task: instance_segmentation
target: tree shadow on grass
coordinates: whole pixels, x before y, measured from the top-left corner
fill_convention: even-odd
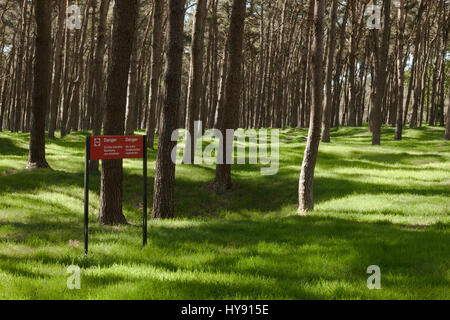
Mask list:
[[[0,155],[3,156],[25,156],[28,154],[28,150],[24,148],[20,147],[13,143],[11,139],[0,138]]]
[[[288,206],[296,206],[298,202],[298,177],[294,170],[282,170],[276,176],[270,177],[259,176],[251,179],[237,176],[234,179],[235,184],[232,190],[225,194],[219,196],[209,190],[208,184],[214,177],[214,171],[210,168],[200,168],[196,170],[205,170],[206,174],[204,180],[194,181],[185,176],[178,177],[176,181],[176,217],[215,217],[220,212],[228,211],[245,218],[261,213],[261,214],[278,212]],[[416,184],[410,185],[394,185],[386,183],[373,183],[351,179],[344,175],[335,177],[317,176],[314,183],[314,190],[315,200],[317,204],[351,195],[366,194],[376,195],[381,194],[399,195],[404,194],[419,194],[423,196],[447,195],[448,191],[447,185],[437,185],[433,186]],[[31,172],[23,171],[11,176],[0,177],[0,183],[6,187],[0,191],[0,197],[7,197],[15,193],[26,193],[49,190],[64,190],[69,188],[65,195],[74,198],[80,202],[80,212],[82,211],[83,191],[84,184],[82,173],[70,174],[45,170]],[[135,208],[138,215],[141,193],[142,175],[127,173],[124,178],[124,193],[125,205],[130,205]],[[91,178],[90,191],[99,194],[100,180],[97,175]],[[153,178],[149,176],[149,188],[148,193],[149,209],[152,205]],[[73,194],[73,187],[81,191]],[[18,209],[21,203],[16,195]]]
[[[106,289],[109,285],[117,283],[146,283],[145,287],[160,286],[162,295],[200,299],[232,297],[249,298],[328,299],[348,297],[370,298],[369,291],[358,292],[357,288],[364,288],[367,277],[366,270],[369,265],[379,265],[388,277],[383,278],[383,291],[420,298],[433,297],[433,286],[448,286],[447,271],[450,250],[446,244],[450,239],[441,225],[412,230],[409,226],[396,225],[388,223],[361,223],[340,219],[311,216],[274,219],[231,220],[212,220],[180,227],[163,224],[152,226],[149,235],[149,247],[144,250],[138,250],[139,237],[107,237],[101,228],[92,232],[93,242],[125,248],[112,251],[96,248],[95,243],[88,257],[82,257],[73,250],[64,255],[46,254],[42,251],[19,257],[2,254],[0,268],[10,273],[30,278],[41,277],[41,272],[31,268],[21,268],[17,271],[16,264],[27,261],[32,265],[33,261],[46,265],[78,265],[84,269],[97,268],[106,269],[100,273],[87,276],[85,285],[97,289]],[[156,273],[137,277],[135,273],[127,274],[132,267],[154,268]],[[157,274],[159,269],[161,273],[177,274],[176,278],[162,281]],[[337,288],[321,291],[316,289],[323,284],[337,283]],[[110,273],[107,269],[117,265],[122,266],[121,271]],[[135,232],[135,228],[128,227],[127,233]],[[74,232],[83,231],[80,226]]]

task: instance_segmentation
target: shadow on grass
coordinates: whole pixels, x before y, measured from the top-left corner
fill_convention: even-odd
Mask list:
[[[0,155],[3,156],[25,156],[28,154],[28,150],[18,146],[13,143],[10,139],[0,138]]]
[[[396,293],[408,294],[418,298],[423,298],[432,293],[433,286],[448,286],[447,270],[450,250],[447,244],[450,239],[448,233],[442,233],[442,224],[420,229],[386,223],[359,223],[341,219],[312,217],[291,217],[280,219],[224,220],[212,220],[188,226],[158,225],[152,227],[149,233],[149,247],[140,251],[137,229],[129,226],[120,237],[105,233],[101,226],[92,232],[91,253],[88,257],[80,257],[81,249],[71,249],[71,253],[57,255],[41,251],[28,254],[25,258],[5,254],[1,255],[0,269],[8,273],[30,278],[45,278],[45,274],[35,270],[15,266],[20,263],[37,261],[45,265],[78,265],[86,269],[99,268],[103,270],[100,274],[88,275],[84,285],[91,288],[105,288],[112,284],[136,282],[161,286],[161,292],[176,293],[178,297],[189,297],[193,299],[202,299],[226,297],[285,297],[291,299],[307,298],[311,299],[349,297],[355,294],[342,287],[336,292],[322,292],[310,289],[323,283],[351,283],[353,287],[364,287],[367,277],[366,270],[369,265],[379,265],[388,276],[382,280],[384,291],[393,288]],[[155,269],[159,273],[176,273],[178,279],[162,281],[157,274],[137,277],[135,273],[127,274],[126,270],[134,267]],[[108,268],[116,266],[119,261],[122,267],[121,275],[109,273]],[[113,251],[105,250],[95,245],[116,247]],[[81,234],[82,226],[68,230]],[[41,229],[37,227],[33,230],[39,236]],[[189,279],[195,273],[197,280]],[[210,281],[207,277],[214,277],[215,281]],[[431,292],[422,292],[426,287]],[[127,237],[131,232],[137,235]]]

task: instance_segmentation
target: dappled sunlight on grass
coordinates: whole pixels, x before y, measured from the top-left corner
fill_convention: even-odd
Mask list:
[[[29,135],[0,132],[0,298],[41,299],[282,299],[425,299],[449,299],[450,215],[450,143],[442,140],[443,128],[406,129],[404,141],[393,141],[393,128],[383,128],[382,147],[370,146],[371,137],[366,128],[341,128],[332,130],[332,144],[321,144],[315,183],[316,210],[307,217],[296,216],[299,172],[305,146],[306,130],[288,129],[280,132],[280,170],[276,176],[260,176],[261,165],[234,165],[234,188],[222,197],[210,192],[207,184],[214,179],[215,166],[177,166],[176,196],[176,221],[149,221],[149,247],[141,249],[142,160],[125,160],[124,165],[124,211],[130,226],[107,227],[97,224],[100,175],[92,174],[90,189],[90,255],[83,256],[83,165],[85,132],[72,134],[61,140],[47,140],[47,159],[53,170],[25,171]],[[83,267],[82,290],[69,291],[66,287],[66,269],[70,264]],[[366,286],[367,266],[380,265],[382,272],[382,290],[369,291]],[[151,206],[156,152],[149,150],[149,201]]]

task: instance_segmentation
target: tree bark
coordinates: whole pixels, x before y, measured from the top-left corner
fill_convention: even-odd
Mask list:
[[[155,183],[153,207],[153,219],[174,218],[175,165],[171,156],[172,150],[176,146],[176,142],[172,141],[172,133],[177,128],[178,111],[180,106],[181,96],[181,80],[184,44],[184,28],[185,0],[169,0],[169,13],[167,62],[165,74],[165,100],[162,108],[160,136],[156,164]]]
[[[115,0],[113,19],[113,27],[111,49],[111,60],[108,74],[104,131],[104,135],[123,135],[124,131],[125,109],[126,105],[128,72],[130,67],[130,61],[135,28],[138,0]],[[122,179],[123,177],[122,160],[102,160],[100,200],[100,212],[99,219],[100,223],[110,225],[127,223],[122,211]]]
[[[203,67],[204,45],[204,39],[205,21],[207,5],[207,0],[197,0],[194,21],[194,25],[192,37],[191,58],[190,69],[188,95],[188,101],[186,119],[186,144],[183,162],[189,164],[194,164],[196,146],[196,142],[194,138],[196,128],[193,126],[198,116],[201,96],[203,90]],[[191,152],[187,152],[189,148]]]
[[[228,75],[226,80],[225,95],[225,99],[223,108],[224,118],[222,123],[219,123],[218,129],[223,133],[223,138],[221,144],[223,159],[219,159],[220,153],[218,156],[218,162],[216,165],[216,176],[214,181],[211,186],[213,190],[220,194],[224,192],[232,187],[231,172],[231,164],[227,164],[227,144],[233,146],[233,141],[228,141],[226,134],[226,129],[235,129],[237,122],[237,116],[242,84],[241,68],[243,55],[243,39],[246,8],[246,0],[233,0],[228,42],[229,42],[229,62]]]
[[[395,140],[402,140],[403,122],[403,114],[404,92],[404,66],[403,61],[404,33],[406,17],[405,16],[405,5],[403,0],[399,0],[398,5],[398,21],[397,54],[397,96],[397,112],[396,123]]]
[[[148,139],[147,145],[152,149],[154,149],[154,138],[156,125],[156,121],[155,117],[157,105],[159,88],[159,83],[161,74],[163,35],[163,24],[164,0],[154,0],[153,19],[152,44],[150,87],[148,111],[146,127],[146,132]]]
[[[314,175],[321,135],[321,126],[323,110],[323,96],[324,74],[322,71],[323,66],[324,46],[323,36],[324,28],[324,18],[326,5],[325,0],[315,0],[314,25],[314,31],[312,49],[312,65],[315,72],[313,73],[312,102],[309,133],[301,171],[299,187],[299,213],[301,214],[314,209],[313,188]]]
[[[331,15],[331,22],[329,34],[329,39],[330,43],[329,47],[328,60],[327,72],[326,81],[326,98],[322,128],[323,133],[322,138],[322,142],[328,143],[331,141],[330,136],[331,116],[332,102],[333,98],[332,94],[333,84],[333,79],[334,59],[336,44],[336,28],[338,5],[338,0],[333,0]]]
[[[32,109],[31,131],[30,138],[29,156],[27,168],[31,169],[38,168],[50,168],[45,157],[45,119],[46,113],[49,107],[50,99],[49,95],[50,87],[50,79],[49,75],[51,55],[51,23],[50,2],[46,0],[36,0],[35,9],[36,31],[36,44],[34,74],[34,83]]]
[[[390,6],[391,8],[390,0],[383,0],[384,12],[384,17],[382,41],[381,46],[378,46],[378,30],[372,30],[374,43],[376,74],[375,79],[376,89],[374,105],[372,109],[372,145],[381,145],[382,111],[383,103],[386,90],[387,68],[390,34]]]
[[[103,119],[105,99],[104,86],[104,57],[106,49],[105,47],[106,41],[106,32],[107,16],[110,4],[110,0],[101,0],[100,9],[100,15],[97,33],[97,41],[94,62],[94,81],[95,89],[93,99],[93,118],[92,123],[93,135],[97,136],[101,135]],[[99,160],[90,161],[90,171],[98,171],[99,167]]]
[[[60,101],[61,85],[61,78],[62,66],[63,52],[64,36],[66,16],[66,8],[67,2],[64,0],[58,2],[59,7],[58,22],[58,28],[56,38],[56,44],[54,61],[53,78],[52,92],[51,96],[50,113],[49,129],[48,136],[51,140],[55,138],[55,134],[57,118],[58,109]]]

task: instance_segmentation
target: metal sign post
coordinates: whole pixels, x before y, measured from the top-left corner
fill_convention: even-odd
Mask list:
[[[85,153],[84,191],[84,253],[88,255],[88,247],[89,207],[89,164],[91,160],[131,159],[134,159],[143,158],[143,246],[145,247],[147,243],[147,231],[148,227],[147,214],[147,155],[147,136],[102,136],[96,137],[86,136]]]

